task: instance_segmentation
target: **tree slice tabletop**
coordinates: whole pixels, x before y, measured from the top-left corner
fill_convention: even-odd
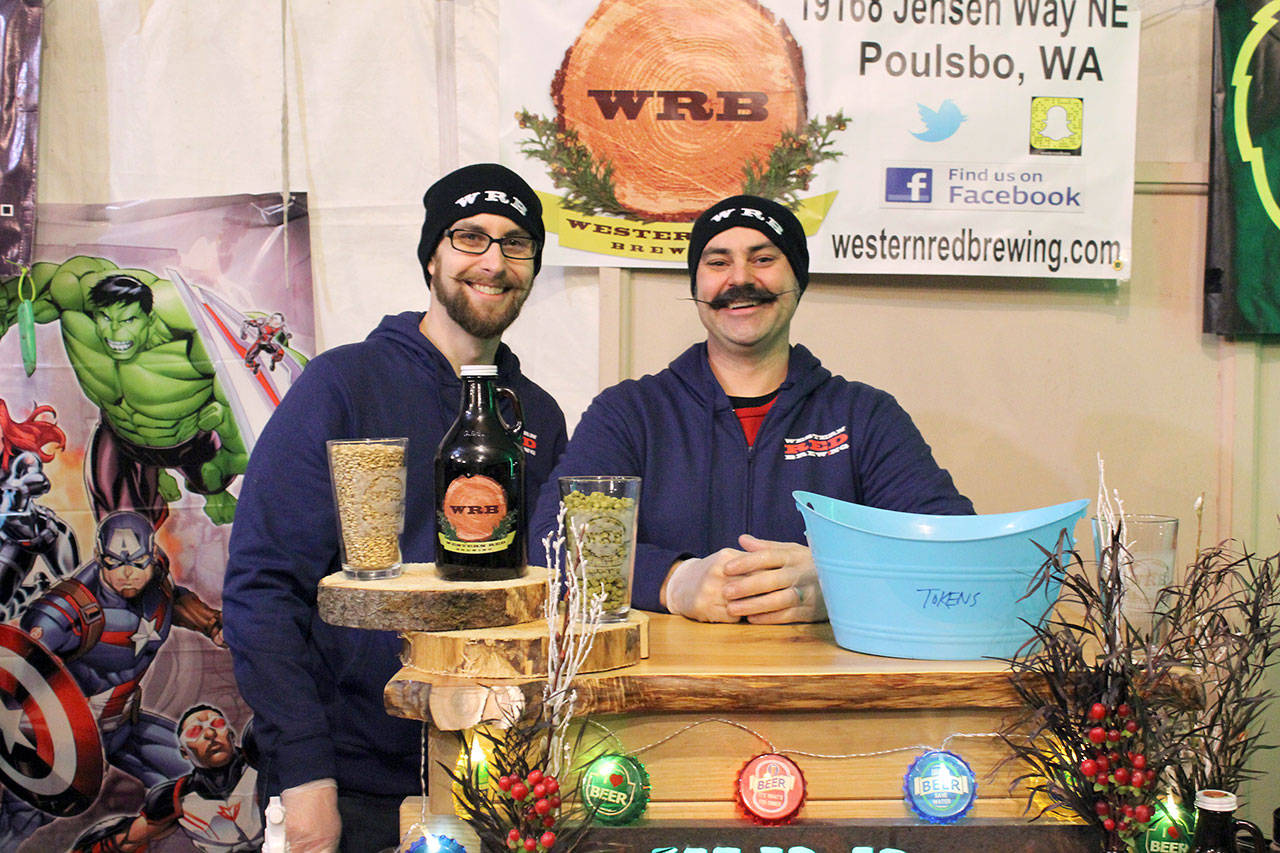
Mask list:
[[[544,617],[533,621],[501,627],[441,632],[408,632],[404,635],[405,651],[402,659],[406,665],[424,673],[479,678],[545,678],[550,631]],[[648,654],[648,614],[633,610],[624,621],[602,622],[579,669],[581,673],[601,672],[635,664]]]
[[[612,165],[616,200],[645,221],[690,221],[715,201],[741,192],[745,166],[754,160],[764,164],[784,131],[797,131],[806,121],[805,79],[801,52],[785,24],[753,0],[719,0],[713,3],[690,3],[685,0],[603,0],[568,51],[552,84],[552,97],[562,126],[573,129],[597,161]]]
[[[351,579],[339,572],[321,579],[317,594],[317,604],[322,619],[332,624],[354,628],[401,631],[451,631],[512,625],[542,619],[547,583],[547,568],[530,566],[523,577],[505,581],[461,582],[443,580],[432,563],[405,563],[400,577],[365,581]]]

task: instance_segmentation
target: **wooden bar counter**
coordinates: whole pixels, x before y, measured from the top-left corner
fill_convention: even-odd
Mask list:
[[[650,774],[651,798],[645,816],[635,825],[599,828],[599,841],[637,852],[769,848],[790,853],[1013,851],[1021,853],[1084,853],[1094,848],[1088,827],[1043,820],[1028,826],[1026,790],[1010,787],[1024,767],[1001,763],[1009,752],[996,734],[1020,706],[1002,663],[994,661],[930,661],[886,658],[854,653],[836,646],[829,623],[777,626],[702,624],[674,616],[633,612],[629,622],[612,626],[596,639],[603,652],[595,670],[576,677],[576,716],[589,719],[586,743],[604,741],[609,750],[634,754]],[[426,827],[480,849],[469,829],[454,814],[451,784],[440,765],[454,767],[460,755],[459,730],[505,716],[542,699],[546,627],[540,620],[513,624],[508,614],[478,629],[485,613],[458,606],[448,612],[457,625],[440,624],[436,596],[457,591],[436,583],[431,566],[415,566],[398,582],[349,582],[334,576],[321,583],[320,612],[331,623],[402,631],[406,666],[386,685],[384,697],[389,714],[428,722]],[[948,748],[968,761],[978,777],[978,800],[966,818],[951,826],[930,826],[910,812],[903,800],[903,777],[912,761],[926,748]],[[789,827],[756,827],[739,814],[733,794],[738,773],[751,757],[780,751],[798,764],[806,779],[806,804]],[[401,811],[402,832],[423,818],[423,802],[413,797]],[[510,595],[529,597],[541,582],[531,579]],[[435,613],[429,627],[420,624],[424,610]]]
[[[652,792],[647,819],[734,820],[733,784],[741,767],[756,753],[785,752],[802,767],[809,791],[801,819],[913,819],[902,799],[902,777],[921,747],[946,747],[968,760],[979,779],[979,799],[970,816],[1022,822],[1026,791],[1009,791],[1010,781],[1024,770],[1013,764],[996,771],[1007,750],[994,734],[1019,705],[1001,663],[992,661],[919,661],[861,655],[836,647],[829,624],[770,626],[700,624],[675,616],[648,614],[648,657],[626,668],[578,676],[577,712],[613,732],[618,751],[636,751],[651,776]],[[408,665],[389,682],[384,695],[390,714],[433,722],[430,738],[430,813],[452,814],[451,789],[437,762],[454,763],[460,750],[454,730],[500,715],[500,708],[538,700],[543,685],[540,679],[480,679],[435,675]]]

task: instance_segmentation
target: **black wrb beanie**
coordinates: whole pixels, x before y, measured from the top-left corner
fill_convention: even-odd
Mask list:
[[[506,217],[527,231],[537,243],[534,260],[534,274],[540,270],[545,231],[542,219],[542,206],[536,194],[524,179],[508,168],[495,163],[483,163],[462,167],[442,177],[427,190],[423,198],[425,213],[418,249],[418,256],[429,288],[430,276],[427,270],[428,264],[445,231],[456,221],[476,214],[489,213]]]
[[[756,196],[740,195],[722,200],[702,213],[692,227],[687,262],[691,280],[691,294],[696,297],[696,270],[706,244],[718,234],[735,227],[751,228],[765,235],[788,259],[802,295],[808,283],[809,255],[806,236],[800,222],[793,212],[777,202]]]

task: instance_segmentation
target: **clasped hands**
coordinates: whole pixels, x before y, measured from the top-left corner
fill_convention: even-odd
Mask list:
[[[828,618],[810,549],[800,544],[765,540],[744,533],[738,539],[742,549],[724,548],[705,557],[686,560],[673,567],[663,588],[663,603],[670,612],[703,622],[738,622],[744,617],[752,624],[777,624],[821,621]]]

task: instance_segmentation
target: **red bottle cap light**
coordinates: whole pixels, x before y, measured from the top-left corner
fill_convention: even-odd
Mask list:
[[[790,759],[778,754],[761,754],[747,762],[737,776],[736,799],[748,818],[759,824],[774,825],[789,823],[801,809],[806,795],[806,784],[800,768]]]

